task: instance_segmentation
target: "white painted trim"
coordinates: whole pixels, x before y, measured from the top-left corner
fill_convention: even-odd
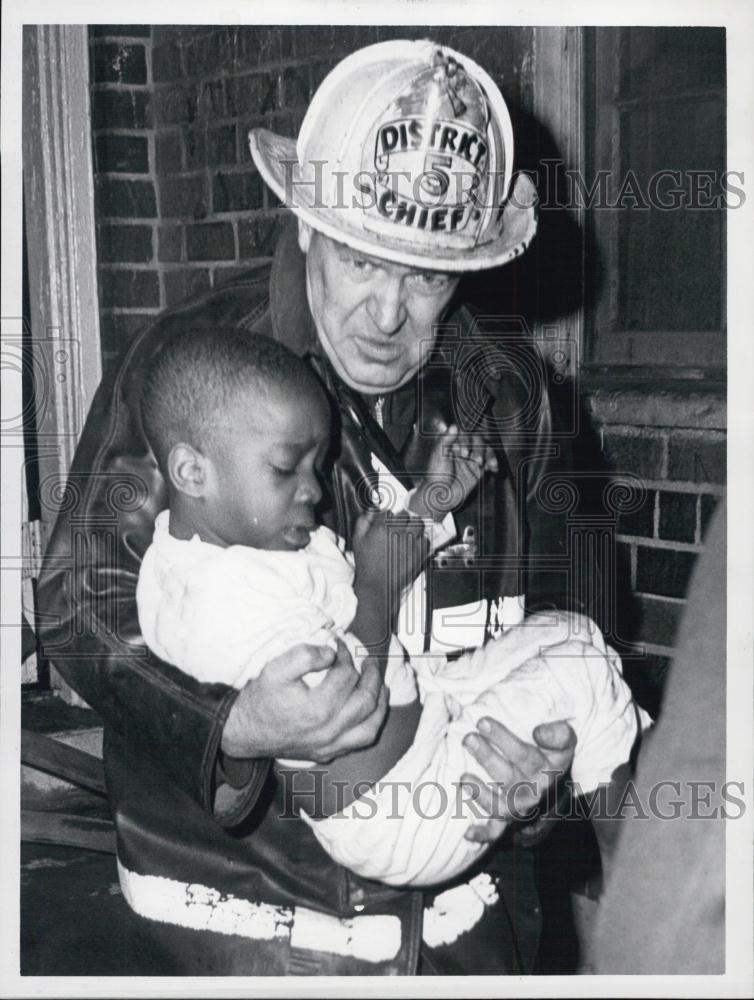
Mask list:
[[[220,892],[216,889],[197,883],[188,883],[160,876],[144,875],[129,870],[118,860],[118,876],[126,903],[140,916],[159,922],[227,935],[236,935],[255,940],[279,941],[283,947],[349,956],[365,962],[378,963],[393,960],[400,950],[402,937],[401,920],[395,915],[363,915],[344,919],[300,906],[290,907],[252,901]]]
[[[486,909],[496,904],[499,899],[496,880],[483,871],[466,883],[444,891],[436,896],[431,906],[424,908],[423,939],[430,948],[436,948],[451,944],[474,927],[483,917]]]
[[[41,496],[46,500],[41,511],[42,535],[48,535],[58,511],[49,500],[63,497],[62,487],[88,410],[101,377],[101,360],[91,132],[88,30],[85,25],[26,25],[23,29],[23,165],[33,371]],[[51,682],[69,703],[85,704],[54,670]],[[18,323],[19,352],[21,330]]]
[[[67,472],[85,416],[101,377],[101,362],[94,207],[94,183],[91,144],[88,38],[87,27],[79,25],[37,25],[24,27],[24,111],[23,134],[24,183],[33,348],[36,373],[47,379],[47,394],[38,410],[38,428],[45,464],[42,475],[56,469],[63,475]],[[43,519],[51,519],[53,512],[43,512]]]

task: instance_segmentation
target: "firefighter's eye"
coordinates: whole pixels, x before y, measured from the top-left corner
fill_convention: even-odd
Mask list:
[[[371,275],[376,268],[372,261],[359,257],[352,257],[349,262],[352,270],[362,276]]]
[[[414,288],[423,293],[435,293],[442,292],[448,289],[453,279],[451,275],[440,272],[422,271],[410,274],[410,281]]]

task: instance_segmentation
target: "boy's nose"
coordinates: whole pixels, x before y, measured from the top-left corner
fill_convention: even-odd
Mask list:
[[[314,474],[305,474],[300,481],[298,491],[297,499],[301,502],[316,505],[322,497],[322,489],[320,485],[318,477]]]

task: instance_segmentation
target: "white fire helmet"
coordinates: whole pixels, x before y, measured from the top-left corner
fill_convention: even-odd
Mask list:
[[[264,180],[282,201],[315,230],[368,254],[406,265],[449,272],[480,270],[506,263],[524,251],[536,232],[536,192],[530,179],[521,173],[512,186],[513,137],[510,115],[497,85],[477,63],[453,50],[429,41],[395,40],[368,46],[345,58],[329,73],[313,97],[296,142],[259,127],[249,131],[251,154]]]

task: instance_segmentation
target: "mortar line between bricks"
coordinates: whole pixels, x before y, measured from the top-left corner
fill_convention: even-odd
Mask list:
[[[199,268],[205,268],[209,266],[238,266],[238,261],[228,258],[224,258],[219,260],[207,259],[208,260],[195,259],[183,261],[166,261],[160,262],[160,269],[166,272],[180,270],[193,270]]]
[[[726,485],[701,482],[685,481],[677,481],[658,479],[646,479],[628,470],[617,472],[610,471],[607,475],[611,478],[626,475],[636,476],[641,482],[643,487],[648,490],[658,490],[666,492],[678,492],[694,494],[713,494],[717,496],[723,496],[726,490]]]
[[[250,209],[248,210],[234,210],[226,212],[217,212],[212,214],[218,217],[207,220],[188,220],[184,217],[170,217],[175,223],[187,226],[194,225],[206,225],[215,222],[247,221],[252,222],[260,220],[273,221],[278,217],[270,213],[277,210],[258,210]]]
[[[130,271],[147,272],[157,270],[154,260],[146,262],[142,261],[115,261],[111,262],[103,261],[98,265],[101,270],[108,271]]]
[[[654,502],[652,514],[652,538],[659,538],[660,505],[659,501],[660,491],[656,490],[654,496]]]
[[[661,472],[663,477],[667,477],[670,459],[670,433],[664,433],[661,438],[662,443],[661,462]],[[659,500],[658,502],[658,531],[659,529]]]
[[[231,259],[221,261],[203,260],[196,260],[188,262],[162,262],[157,272],[162,282],[162,276],[181,274],[190,275],[202,272],[209,274],[213,271],[221,275],[225,271],[235,271],[241,273],[250,270],[250,265]],[[261,262],[269,263],[269,258],[258,258]]]
[[[121,135],[127,138],[131,138],[154,132],[153,128],[142,127],[134,128],[119,126],[102,126],[92,129],[92,135],[96,138],[100,137],[104,135],[113,136]]]
[[[266,73],[272,74],[279,70],[294,69],[328,60],[328,54],[324,49],[322,53],[303,57],[291,57],[270,62],[259,62],[240,71],[231,67],[221,69],[207,76],[201,75],[187,75],[174,79],[161,81],[154,84],[156,88],[181,86],[227,79],[233,80],[257,74]],[[289,110],[285,108],[276,110]]]
[[[249,129],[255,127],[271,127],[269,119],[275,115],[304,115],[309,105],[297,105],[279,111],[260,114],[256,112],[242,112],[236,115],[215,115],[209,118],[196,119],[192,122],[184,121],[163,121],[156,117],[156,128],[167,131],[188,128],[213,129],[221,126],[238,125],[245,139]],[[295,135],[289,138],[295,139]]]
[[[160,218],[156,216],[144,217],[132,216],[101,216],[97,224],[99,226],[108,225],[128,225],[159,226],[161,222]]]
[[[258,265],[270,263],[272,258],[269,256],[260,255],[258,256],[241,258],[236,261],[218,261],[213,266],[219,270],[232,268],[234,267],[242,271],[249,270]]]
[[[672,424],[652,425],[644,423],[607,423],[597,420],[600,426],[610,435],[622,438],[639,438],[643,440],[651,440],[666,439],[668,435],[672,437],[682,437],[701,438],[717,435],[724,439],[727,430],[723,428],[689,426]],[[587,390],[583,394],[587,399],[589,394]],[[656,394],[658,390],[654,390],[651,394]]]
[[[163,266],[158,269],[158,276],[160,300],[160,313],[166,308],[167,302],[167,293],[165,276],[166,272]]]
[[[697,496],[695,508],[694,539],[696,544],[703,544],[702,511],[702,503],[701,496]]]
[[[116,42],[125,39],[133,40],[145,44],[151,40],[151,36],[139,35],[121,32],[113,34],[99,35],[90,37],[89,44],[94,45],[104,41]]]
[[[98,81],[90,83],[90,87],[93,92],[104,93],[112,91],[121,92],[127,92],[136,90],[150,94],[153,88],[147,83],[136,83],[108,82]]]
[[[149,170],[140,172],[127,171],[101,171],[97,173],[97,178],[117,179],[127,181],[154,181],[155,175]],[[144,134],[145,130],[141,130],[140,137],[148,139],[148,136]]]
[[[258,171],[252,160],[239,163],[236,162],[224,164],[209,164],[205,167],[198,168],[194,171],[182,171],[182,173],[200,173],[204,170],[208,170],[212,172],[219,172],[233,176],[238,175],[257,175]]]
[[[143,40],[145,49],[145,57],[147,80],[147,85],[152,91],[154,87],[153,70],[153,40],[151,30],[149,36]]]
[[[103,312],[108,315],[157,315],[162,311],[162,307],[134,307],[112,306],[103,307]]]

